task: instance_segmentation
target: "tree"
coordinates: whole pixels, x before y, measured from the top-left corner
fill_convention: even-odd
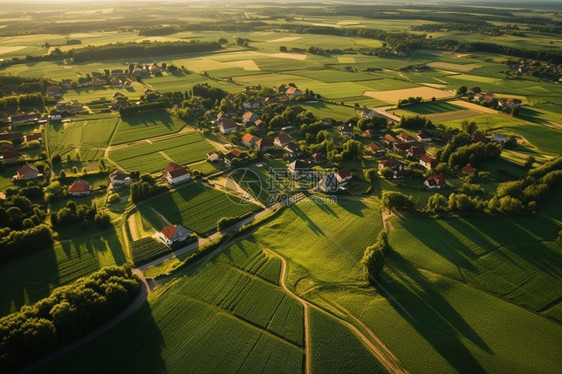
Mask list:
[[[473,134],[477,131],[478,126],[477,126],[476,122],[473,121],[469,122],[465,120],[461,122],[462,130],[472,135]]]
[[[361,263],[365,271],[368,280],[371,285],[375,284],[379,278],[385,264],[384,253],[388,248],[388,244],[386,234],[384,231],[381,231],[378,236],[376,241],[373,245],[369,246],[365,249],[363,257]]]
[[[460,96],[465,96],[467,93],[468,89],[467,87],[463,85],[464,86],[462,86],[457,90],[457,94]]]
[[[433,212],[446,211],[448,206],[448,201],[446,197],[438,193],[436,193],[433,195],[429,197],[426,207],[426,211],[431,212]]]
[[[382,196],[382,200],[384,207],[390,210],[415,210],[415,203],[411,195],[407,195],[401,192],[393,191],[385,191]]]
[[[532,168],[534,163],[535,163],[536,159],[532,156],[528,156],[525,162],[524,167],[528,170]]]

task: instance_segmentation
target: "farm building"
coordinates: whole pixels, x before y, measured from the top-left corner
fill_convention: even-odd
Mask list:
[[[12,146],[7,144],[3,144],[1,149],[2,159],[3,161],[7,163],[11,163],[17,161],[20,156],[19,152]]]
[[[274,142],[275,146],[283,148],[281,147],[283,147],[288,144],[292,141],[292,137],[289,135],[283,132],[281,132],[275,137]]]
[[[432,175],[426,178],[425,182],[424,183],[428,188],[432,189],[437,188],[435,189],[440,189],[444,187],[446,187],[446,180],[444,176],[440,174],[435,174],[437,175]]]
[[[272,139],[264,138],[257,140],[254,145],[257,150],[264,152],[275,149],[274,143]]]
[[[241,138],[241,142],[245,147],[249,148],[253,146],[259,139],[259,138],[251,134],[247,133]]]
[[[24,136],[24,142],[28,142],[36,140],[39,141],[43,140],[42,139],[42,134],[40,133],[33,133]]]
[[[390,144],[392,144],[396,142],[396,139],[390,134],[385,134],[384,139],[385,143]]]
[[[156,238],[160,240],[165,244],[169,246],[178,243],[185,241],[191,234],[191,231],[184,227],[180,225],[171,225],[163,228],[160,232],[155,235]]]
[[[340,184],[344,184],[348,182],[352,177],[352,173],[349,169],[343,168],[344,169],[339,169],[336,174],[336,177],[338,181]]]
[[[466,164],[461,170],[462,173],[466,175],[475,173],[478,170],[470,165],[472,164]]]
[[[166,180],[170,185],[174,185],[182,182],[187,181],[191,178],[188,170],[184,167],[176,163],[170,162],[166,168],[164,172],[164,176]]]
[[[90,194],[91,192],[91,188],[90,184],[86,181],[79,179],[77,179],[70,187],[69,185],[68,192],[69,192],[71,196],[86,196]]]
[[[240,160],[244,160],[248,158],[248,155],[245,153],[235,149],[233,149],[226,154],[225,154],[224,158],[224,162],[225,166],[230,167],[231,167],[231,163],[234,158],[236,158]]]
[[[492,141],[496,142],[500,144],[505,144],[507,140],[507,136],[504,134],[494,134],[492,138]]]
[[[219,160],[220,158],[219,154],[218,153],[213,151],[210,151],[206,153],[207,161],[213,162]]]
[[[43,175],[39,171],[34,165],[30,164],[26,164],[21,167],[17,169],[16,174],[13,178],[13,179],[18,180],[25,180],[34,179],[42,176]]]
[[[221,133],[226,134],[228,134],[233,131],[237,129],[237,123],[232,119],[227,119],[223,117],[222,117],[217,121],[219,122],[218,127]]]
[[[368,146],[371,151],[376,154],[383,154],[386,152],[385,149],[378,145],[374,143],[372,143]]]
[[[293,157],[298,155],[299,153],[299,148],[295,143],[291,142],[284,147],[284,148],[288,155]]]
[[[487,135],[481,134],[474,134],[473,137],[473,142],[477,143],[479,142],[488,143],[490,140],[491,139],[485,136]]]
[[[295,160],[287,165],[287,168],[290,173],[295,176],[299,176],[310,172],[311,170],[311,165],[309,161],[303,160]]]
[[[405,132],[403,132],[397,136],[397,139],[403,142],[410,143],[416,142],[415,141],[416,139],[412,136],[409,134]]]
[[[378,167],[379,171],[383,169],[384,168],[388,168],[395,171],[403,169],[404,165],[402,162],[394,158],[390,158],[390,159],[380,161],[378,165]]]
[[[318,183],[315,189],[325,193],[333,193],[338,191],[340,187],[337,177],[335,173],[329,173],[323,176],[323,177]]]
[[[411,146],[406,152],[408,156],[411,156],[417,158],[422,158],[420,157],[426,154],[426,151],[424,147],[422,146]]]
[[[429,170],[430,170],[436,167],[438,163],[438,161],[434,158],[426,154],[425,154],[421,156],[419,160],[419,164],[423,166],[425,168]]]
[[[110,183],[109,186],[110,189],[114,189],[121,186],[127,186],[131,184],[131,181],[130,174],[123,172],[119,170],[114,170],[109,176]]]
[[[37,113],[33,112],[29,112],[27,113],[20,113],[12,115],[9,119],[12,125],[16,125],[31,122],[37,122],[41,116]]]
[[[244,123],[254,122],[259,119],[259,115],[258,114],[251,111],[247,111],[242,115],[242,119]]]
[[[285,92],[288,95],[294,97],[302,96],[303,94],[303,92],[299,89],[295,87],[288,87]]]

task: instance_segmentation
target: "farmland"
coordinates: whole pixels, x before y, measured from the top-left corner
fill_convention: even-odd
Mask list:
[[[329,3],[284,4],[121,2],[120,7],[83,2],[61,6],[33,1],[5,3],[0,12],[0,131],[3,135],[0,166],[0,262],[0,317],[51,294],[54,289],[109,265],[128,264],[149,281],[148,297],[141,307],[94,339],[33,371],[43,373],[149,372],[154,373],[384,373],[559,373],[562,332],[562,204],[560,162],[562,131],[562,46],[558,4],[521,5],[471,4]],[[193,245],[166,246],[152,235],[176,223],[192,232]],[[193,179],[176,185],[167,184],[161,173],[170,161],[187,167]],[[49,227],[55,245],[39,250],[26,237],[38,224]],[[87,107],[84,113],[62,112],[63,121],[55,118],[59,100],[74,100]],[[46,176],[36,179],[11,180],[27,161]],[[313,173],[320,170],[336,178],[336,191],[325,191]],[[40,117],[36,123],[9,124],[17,112],[37,111]],[[73,197],[69,186],[79,178],[90,184],[89,197]],[[307,185],[287,166],[298,159],[315,184]],[[116,168],[125,173],[124,186],[108,189],[109,174]],[[277,143],[269,149],[244,144],[249,135]],[[382,160],[398,159],[403,165],[391,171]],[[27,144],[25,136],[42,131],[42,140]],[[284,131],[291,134],[291,146],[279,146]],[[447,178],[441,190],[423,183]],[[0,327],[0,372],[5,351]],[[297,193],[295,201],[279,203],[281,197]],[[217,161],[205,161],[208,151],[216,151]],[[407,119],[418,116],[430,120],[416,123]],[[414,149],[436,158],[433,164]],[[21,154],[14,162],[10,146]],[[403,131],[417,140],[398,138]]]
[[[199,133],[193,132],[163,139],[146,142],[142,142],[136,145],[118,149],[109,153],[109,158],[116,162],[124,169],[130,171],[139,171],[142,173],[152,173],[163,170],[170,159],[179,164],[189,164],[204,160],[207,152],[213,149],[211,145]]]
[[[146,205],[151,207],[159,212],[174,224],[180,224],[199,234],[204,235],[216,230],[218,220],[223,217],[228,217],[241,216],[256,210],[258,207],[253,204],[247,204],[243,205],[235,204],[227,194],[205,186],[198,183],[192,183],[185,186],[159,196],[149,201]],[[152,225],[158,228],[158,223]]]

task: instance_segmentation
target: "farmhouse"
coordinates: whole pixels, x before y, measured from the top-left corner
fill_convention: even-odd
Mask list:
[[[55,85],[47,87],[46,91],[48,97],[59,98],[62,96],[62,91],[61,87],[57,86],[58,85]]]
[[[42,139],[42,134],[40,133],[31,133],[33,134],[28,134],[24,136],[24,142],[29,142],[37,140],[37,141],[41,141]]]
[[[370,109],[365,106],[364,106],[361,111],[360,110],[359,116],[364,119],[368,119],[376,115],[376,113],[375,111]]]
[[[432,189],[437,188],[435,189],[440,189],[444,187],[446,187],[446,180],[444,176],[440,174],[435,174],[437,175],[432,175],[426,178],[425,182],[424,183],[428,188]]]
[[[288,87],[285,92],[288,95],[294,97],[302,96],[303,94],[303,92],[299,89],[295,87]]]
[[[388,145],[395,143],[396,141],[396,139],[390,134],[385,134],[384,139],[385,143],[390,144]]]
[[[275,147],[273,140],[268,138],[263,138],[258,140],[257,140],[254,145],[257,150],[263,152],[270,151],[268,150],[273,150]]]
[[[368,138],[368,139],[372,139],[374,137],[374,133],[373,130],[369,129],[366,129],[361,135],[361,137]]]
[[[241,142],[245,147],[249,148],[253,146],[259,139],[259,138],[249,133],[247,133],[241,138]]]
[[[427,153],[424,147],[422,146],[412,146],[406,151],[407,155],[412,157],[419,158]]]
[[[191,234],[191,231],[184,227],[180,225],[172,225],[166,226],[160,232],[155,235],[155,237],[162,241],[165,244],[169,246],[178,243],[185,241]]]
[[[56,109],[61,112],[78,113],[83,112],[85,109],[83,105],[77,102],[71,101],[58,101],[56,105]]]
[[[430,142],[432,141],[432,137],[431,134],[427,133],[422,131],[423,132],[418,133],[418,134],[416,137],[416,139],[420,142]]]
[[[254,120],[254,125],[257,130],[261,132],[265,132],[267,129],[267,124],[260,119],[259,119],[255,121]]]
[[[184,167],[176,163],[170,162],[166,168],[164,172],[164,176],[167,182],[171,185],[175,185],[182,182],[187,181],[191,178],[188,170]]]
[[[376,154],[383,154],[386,152],[385,149],[378,145],[374,143],[370,143],[369,146],[368,146],[371,151]]]
[[[2,160],[7,163],[11,163],[16,162],[20,155],[19,153],[13,146],[5,144],[6,145],[2,145]]]
[[[26,164],[21,167],[17,169],[16,174],[13,178],[13,179],[20,180],[25,180],[34,179],[42,176],[43,175],[39,171],[34,165],[30,164]]]
[[[233,131],[237,129],[237,124],[233,119],[229,119],[222,117],[218,120],[219,122],[218,127],[221,133],[226,134],[228,134]]]
[[[250,111],[246,111],[242,116],[242,119],[244,123],[254,122],[259,119],[259,115],[255,113]]]
[[[394,151],[400,154],[406,154],[407,150],[411,147],[410,143],[403,143],[397,142],[399,143],[394,143],[393,146]]]
[[[503,134],[494,134],[492,138],[492,141],[496,142],[500,144],[505,144],[507,140],[507,136]]]
[[[5,131],[0,133],[0,140],[7,140],[11,141],[18,140],[23,140],[24,136],[23,137],[23,133],[19,132],[9,132]]]
[[[336,174],[336,177],[338,181],[340,184],[344,184],[348,182],[352,177],[352,173],[349,169],[343,168],[344,169],[339,169]]]
[[[397,139],[400,141],[408,143],[412,143],[415,142],[416,139],[412,136],[409,134],[405,132],[403,132],[397,136]]]
[[[473,134],[473,142],[477,143],[479,142],[488,143],[490,140],[491,139],[485,136],[487,135],[481,134]]]
[[[329,173],[325,175],[324,175],[320,181],[318,183],[315,189],[325,193],[333,193],[338,191],[340,187],[339,184],[336,174],[337,173]]]
[[[311,165],[309,161],[303,160],[295,160],[287,165],[287,168],[290,173],[294,176],[299,176],[308,173],[310,173],[311,169]]]
[[[240,160],[244,160],[248,158],[247,154],[238,150],[234,149],[230,151],[224,156],[224,162],[227,167],[231,167],[231,164],[232,160],[236,158]]]
[[[112,172],[109,176],[110,183],[109,187],[110,189],[114,189],[121,186],[127,186],[131,184],[131,181],[130,174],[121,171],[116,169],[116,170]]]
[[[33,112],[29,112],[27,113],[20,113],[12,115],[9,119],[12,125],[16,125],[31,122],[37,122],[41,116],[37,113]]]
[[[295,143],[291,142],[284,147],[284,148],[287,153],[291,156],[298,156],[299,152],[299,148]]]
[[[219,160],[220,157],[218,153],[213,151],[208,151],[206,157],[207,155],[207,161],[213,162]]]
[[[425,154],[421,156],[418,163],[428,170],[430,170],[436,167],[438,163],[438,161],[434,158],[426,154]]]
[[[283,132],[281,132],[275,137],[274,142],[275,146],[279,147],[283,147],[291,142],[292,140],[291,136]]]
[[[77,179],[72,185],[68,187],[68,192],[69,192],[71,196],[85,196],[89,195],[91,191],[91,187],[89,183],[86,181],[79,179]]]
[[[478,170],[470,165],[472,164],[466,164],[461,170],[462,173],[466,175],[472,174],[476,172]]]
[[[390,158],[390,159],[380,161],[378,165],[378,167],[379,171],[383,169],[384,168],[388,168],[394,171],[397,171],[403,169],[404,165],[402,162],[394,158]]]

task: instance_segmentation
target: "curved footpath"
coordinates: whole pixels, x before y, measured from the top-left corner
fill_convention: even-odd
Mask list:
[[[125,309],[112,319],[112,320],[79,339],[33,362],[21,369],[18,373],[23,374],[31,373],[52,360],[56,359],[103,334],[139,310],[146,300],[150,289],[149,288],[148,284],[141,271],[133,268],[133,273],[137,274],[140,279],[141,286],[138,294],[134,301]]]

